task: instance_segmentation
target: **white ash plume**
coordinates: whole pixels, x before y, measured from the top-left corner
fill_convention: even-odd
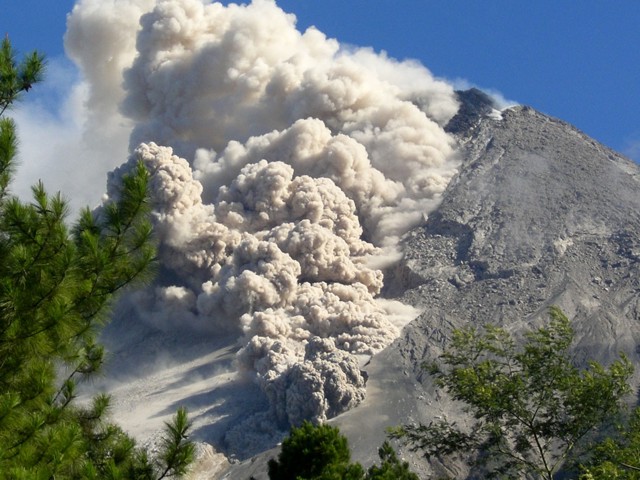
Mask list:
[[[213,202],[214,194],[225,195],[229,184],[246,165],[264,160],[271,162],[280,161],[289,164],[295,173],[315,178],[324,177],[333,181],[355,205],[366,237],[380,246],[395,245],[399,236],[421,221],[425,212],[431,211],[439,200],[439,196],[455,173],[455,160],[431,165],[418,152],[414,157],[411,152],[415,150],[423,153],[434,146],[418,146],[408,143],[402,147],[411,160],[410,162],[390,153],[383,165],[390,173],[385,174],[373,165],[367,148],[355,139],[342,133],[333,135],[323,122],[317,119],[297,120],[291,127],[281,132],[273,132],[257,137],[250,138],[244,145],[237,142],[230,142],[226,149],[217,157],[209,157],[201,149],[196,155],[194,175],[204,184],[203,198]]]
[[[305,419],[322,421],[355,406],[365,397],[365,380],[355,355],[372,355],[389,345],[414,311],[376,297],[383,287],[383,273],[372,265],[393,261],[397,239],[432,210],[457,169],[453,141],[441,127],[458,109],[451,87],[414,62],[399,62],[365,49],[344,49],[313,27],[302,33],[295,29],[295,17],[285,14],[272,0],[256,0],[245,6],[183,0],[101,2],[82,0],[71,15],[69,36],[95,95],[111,97],[132,127],[130,161],[110,174],[108,198],[117,197],[118,178],[141,159],[151,172],[152,208],[163,272],[156,286],[135,296],[140,317],[167,328],[195,327],[213,332],[236,333],[242,345],[237,357],[238,368],[261,385],[270,402],[270,410],[252,417],[228,433],[229,448],[251,450],[246,442],[261,441]],[[95,45],[82,19],[109,21],[122,6],[128,15],[123,41],[111,43],[106,53]],[[113,104],[96,103],[96,117],[113,115]],[[97,62],[113,59],[108,75],[100,76]],[[101,40],[117,33],[105,28]]]
[[[190,322],[199,328],[206,328],[210,320],[211,330],[243,333],[246,344],[238,354],[239,367],[253,374],[272,402],[273,414],[281,426],[300,422],[301,414],[293,402],[298,396],[286,393],[316,385],[310,378],[332,378],[317,394],[325,400],[303,410],[316,420],[325,419],[357,404],[364,397],[364,381],[356,359],[347,354],[374,354],[389,344],[399,333],[399,328],[387,320],[388,312],[375,298],[382,286],[382,273],[366,266],[364,256],[378,250],[360,238],[361,230],[353,203],[329,178],[293,177],[293,169],[284,163],[263,161],[245,166],[228,188],[221,188],[219,203],[206,206],[200,200],[200,183],[192,177],[187,162],[172,154],[171,148],[142,144],[128,163],[112,174],[109,197],[117,197],[120,176],[141,159],[151,172],[153,219],[159,236],[163,266],[184,280],[183,285],[156,288],[153,294],[147,293],[141,315],[157,322],[159,313],[164,327],[171,320],[166,316],[174,315],[177,328],[181,322]],[[329,339],[325,347],[336,351],[321,361],[310,353],[309,345],[317,345],[318,339]],[[337,379],[346,381],[340,394]],[[329,369],[326,363],[335,360],[335,365]],[[309,197],[313,200],[305,203],[300,199]],[[286,406],[278,404],[286,396]]]
[[[82,82],[75,88],[80,88],[84,92],[82,116],[80,120],[82,125],[82,142],[90,145],[92,169],[104,174],[122,161],[122,156],[127,154],[127,144],[134,124],[119,112],[119,104],[125,99],[125,92],[122,87],[123,72],[131,66],[136,56],[136,38],[140,28],[139,17],[154,6],[156,0],[121,0],[117,1],[83,0],[77,3],[67,18],[67,30],[64,37],[65,53],[77,66],[83,78]]]
[[[268,414],[257,414],[231,429],[226,436],[227,443],[235,450],[252,453],[258,453],[260,446],[275,438],[282,437],[291,425],[299,425],[305,420],[311,419],[317,422],[322,422],[357,405],[364,399],[366,381],[355,357],[337,348],[332,339],[313,337],[306,345],[303,359],[298,359],[286,369],[282,367],[287,364],[291,351],[284,343],[264,337],[253,337],[248,346],[254,353],[262,349],[262,355],[256,367],[261,374],[260,381],[272,407]]]
[[[384,142],[389,148],[416,133],[429,133],[431,138],[417,143],[438,146],[425,156],[443,159],[449,141],[433,121],[404,99],[421,96],[428,111],[438,112],[437,121],[444,122],[456,113],[457,107],[450,85],[434,79],[428,71],[411,63],[399,64],[363,51],[358,54],[341,50],[337,41],[329,39],[313,27],[302,33],[295,30],[295,16],[284,14],[273,1],[257,0],[245,6],[210,4],[197,0],[167,0],[158,2],[152,11],[140,18],[142,27],[137,42],[138,55],[131,69],[124,74],[127,94],[123,110],[137,122],[131,145],[150,140],[174,146],[180,155],[191,157],[196,148],[223,149],[231,139],[243,142],[250,137],[290,126],[295,120],[310,117],[322,119],[332,130],[356,135],[373,144],[379,141],[378,130],[387,138]],[[411,71],[411,88],[389,72],[393,69]]]

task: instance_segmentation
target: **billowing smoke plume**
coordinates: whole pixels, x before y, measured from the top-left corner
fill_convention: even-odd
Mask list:
[[[373,267],[391,255],[399,237],[431,211],[457,169],[451,140],[441,127],[457,110],[452,88],[415,63],[395,61],[366,49],[344,49],[312,27],[302,34],[295,27],[295,20],[269,0],[255,0],[247,6],[210,4],[197,0],[178,0],[101,2],[85,0],[75,7],[69,21],[68,44],[88,79],[97,114],[132,122],[130,161],[111,174],[108,195],[117,198],[119,178],[141,159],[152,173],[153,217],[159,239],[163,274],[153,289],[136,295],[140,315],[168,328],[192,327],[238,335],[242,345],[237,357],[238,368],[260,383],[272,409],[248,421],[254,435],[266,417],[282,427],[307,419],[324,420],[358,404],[365,395],[365,381],[355,355],[374,355],[398,336],[405,306],[376,298],[384,285],[381,271]],[[240,426],[229,432],[228,442],[247,442],[247,428]]]

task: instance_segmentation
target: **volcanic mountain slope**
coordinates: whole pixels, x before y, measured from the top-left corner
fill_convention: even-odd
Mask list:
[[[528,107],[513,107],[502,112],[501,118],[479,118],[456,133],[461,141],[464,161],[460,174],[449,186],[437,211],[431,214],[424,227],[414,230],[405,241],[402,266],[396,278],[404,301],[419,306],[425,311],[406,331],[402,341],[395,346],[410,365],[415,365],[435,347],[442,345],[452,327],[490,322],[516,327],[545,321],[549,305],[559,305],[574,322],[578,339],[578,349],[587,357],[607,362],[624,350],[637,363],[636,346],[640,337],[639,311],[640,285],[638,274],[640,255],[640,172],[639,167],[563,122],[543,115]]]
[[[349,438],[355,459],[371,464],[388,426],[440,417],[463,421],[458,408],[435,390],[419,364],[439,356],[453,329],[470,324],[496,323],[518,332],[544,324],[549,306],[558,304],[572,320],[576,333],[576,355],[579,360],[592,359],[607,363],[624,351],[635,365],[639,365],[640,321],[640,169],[633,163],[590,138],[568,124],[521,105],[497,112],[490,99],[477,90],[458,93],[463,106],[446,128],[459,140],[462,163],[459,174],[449,185],[437,210],[431,214],[424,225],[407,234],[403,246],[404,258],[396,269],[386,274],[386,293],[421,309],[423,313],[406,327],[398,341],[373,358],[366,368],[369,375],[366,398],[361,405],[333,420]],[[424,460],[406,453],[420,476],[447,472],[461,478],[467,473],[461,464],[427,465]],[[237,466],[227,478],[241,478],[247,472],[266,479],[262,461]]]

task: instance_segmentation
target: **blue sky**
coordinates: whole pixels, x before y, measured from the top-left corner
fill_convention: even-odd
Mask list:
[[[527,2],[518,0],[480,1],[377,0],[366,2],[359,0],[281,0],[277,3],[285,10],[296,14],[301,30],[313,24],[326,34],[344,43],[384,50],[393,58],[416,58],[437,76],[461,81],[501,92],[505,97],[568,121],[603,143],[640,161],[640,0],[620,0],[613,2],[586,0],[580,2],[542,0]],[[73,0],[4,0],[0,24],[21,52],[37,48],[52,58],[63,55],[63,38],[66,16],[73,6]]]

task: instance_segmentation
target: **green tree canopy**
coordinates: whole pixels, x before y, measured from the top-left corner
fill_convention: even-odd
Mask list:
[[[148,205],[147,196],[148,173],[142,164],[123,181],[120,197],[95,212],[85,209],[72,229],[66,223],[68,207],[60,194],[49,195],[41,182],[32,188],[33,201],[26,203],[9,194],[18,143],[14,121],[3,116],[7,108],[41,79],[44,69],[43,57],[34,52],[19,63],[7,37],[0,47],[0,433],[0,479],[121,478],[157,479],[182,473],[193,455],[193,445],[185,439],[188,426],[185,410],[180,410],[168,426],[159,458],[150,460],[120,428],[104,419],[110,403],[107,395],[98,395],[89,406],[81,407],[75,403],[77,382],[95,373],[102,365],[103,349],[96,341],[97,334],[108,318],[109,306],[118,292],[148,277],[155,255],[151,226],[147,218]]]
[[[463,403],[472,423],[471,429],[462,429],[454,423],[443,420],[424,425],[405,425],[392,431],[392,436],[403,439],[428,457],[474,451],[478,453],[477,461],[488,469],[488,476],[520,478],[525,474],[550,480],[570,457],[578,452],[585,437],[619,412],[622,397],[629,392],[628,380],[632,372],[632,366],[624,356],[607,368],[592,361],[584,371],[574,366],[569,348],[574,336],[569,320],[557,307],[551,307],[549,325],[526,334],[524,345],[519,346],[515,339],[503,329],[488,325],[481,331],[471,328],[455,331],[451,343],[438,362],[425,365],[439,387],[443,388],[455,399]]]
[[[350,453],[347,440],[344,436],[340,434],[338,429],[325,424],[316,426],[309,422],[305,422],[298,428],[293,428],[289,436],[283,441],[281,451],[277,460],[269,460],[268,471],[270,480],[322,479],[327,480],[334,479],[357,480],[362,479],[364,472],[361,466],[350,464]]]
[[[366,478],[368,480],[419,480],[418,475],[410,471],[408,462],[399,460],[395,451],[389,442],[385,441],[378,451],[381,462],[380,466],[374,465],[369,468]]]
[[[327,425],[314,425],[309,422],[304,422],[300,427],[292,429],[290,435],[283,441],[281,452],[277,460],[270,460],[268,466],[269,480],[418,480],[418,476],[410,471],[408,463],[400,461],[389,442],[385,442],[378,452],[381,460],[381,466],[372,465],[366,473],[360,463],[350,463],[350,452],[347,439],[340,433],[338,428]]]
[[[29,91],[32,85],[42,80],[44,72],[45,62],[44,56],[35,51],[27,55],[20,61],[17,60],[17,56],[7,36],[0,45],[0,117],[8,107],[19,99],[22,93]]]
[[[636,408],[632,412],[625,426],[618,426],[618,431],[595,446],[592,457],[586,464],[582,466],[583,471],[580,480],[640,480],[640,408]]]

